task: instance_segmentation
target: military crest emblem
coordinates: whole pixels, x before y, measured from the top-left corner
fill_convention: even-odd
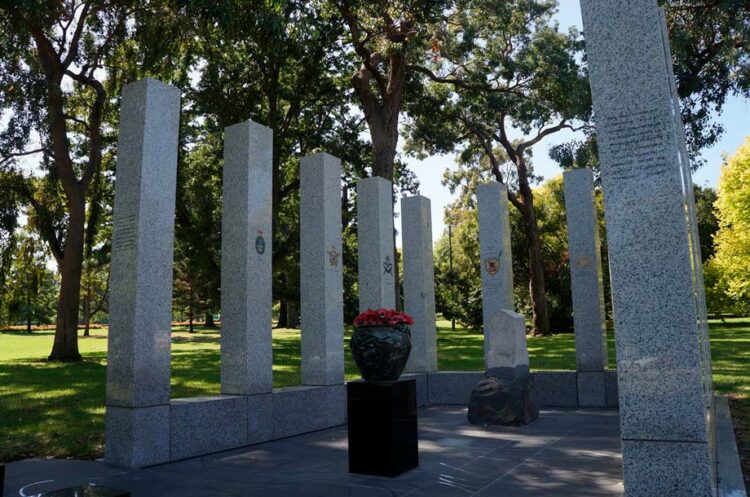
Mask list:
[[[255,248],[257,253],[262,255],[265,251],[266,247],[266,243],[264,238],[261,233],[256,237],[255,242]]]
[[[329,266],[334,267],[338,267],[340,254],[336,249],[335,246],[331,246],[331,248],[327,251]]]
[[[390,256],[386,256],[384,260],[383,265],[384,274],[392,274],[393,270],[393,263],[390,258]]]
[[[485,259],[484,263],[486,272],[491,276],[495,276],[498,272],[500,268],[500,257],[491,257],[486,259]]]

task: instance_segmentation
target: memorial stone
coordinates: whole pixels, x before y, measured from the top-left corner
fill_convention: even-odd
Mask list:
[[[705,303],[701,296],[701,267],[695,254],[695,219],[682,133],[675,114],[676,104],[663,16],[655,0],[581,0],[604,192],[617,352],[619,399],[623,445],[624,485],[626,496],[656,496],[709,497],[716,491],[710,360],[705,333]]]
[[[301,329],[302,383],[306,385],[329,385],[342,384],[344,380],[343,317],[343,278],[341,200],[341,165],[338,158],[322,153],[302,158],[300,169],[300,215]]]
[[[251,121],[246,121],[226,128],[224,149],[221,282],[222,331],[221,336],[221,390],[223,394],[246,395],[272,392],[272,238],[271,234],[272,190],[272,165],[273,135],[271,129]]]
[[[436,335],[434,269],[431,214],[431,204],[428,198],[420,196],[402,198],[401,204],[404,281],[404,310],[414,318],[414,324],[411,328],[412,348],[406,368],[406,372],[421,373],[437,371],[437,350]]]
[[[359,302],[360,310],[384,308],[395,308],[395,264],[393,240],[394,231],[393,216],[392,183],[384,178],[371,177],[359,180],[357,188],[358,248]]]

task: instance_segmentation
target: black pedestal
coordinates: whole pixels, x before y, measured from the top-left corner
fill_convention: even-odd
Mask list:
[[[361,380],[347,383],[348,413],[349,471],[355,473],[394,477],[418,466],[416,384],[414,379],[385,383],[368,383]]]

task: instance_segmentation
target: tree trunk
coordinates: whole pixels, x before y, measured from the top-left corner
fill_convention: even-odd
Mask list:
[[[32,325],[32,317],[31,296],[31,292],[30,279],[27,274],[26,310],[26,315],[27,327],[26,332],[31,335],[32,331],[31,327]]]
[[[209,309],[205,314],[205,318],[204,327],[207,328],[215,328],[217,327],[214,321],[213,316],[213,315]]]
[[[277,324],[277,328],[288,328],[288,305],[286,299],[282,298],[280,301],[279,316]]]
[[[537,336],[550,334],[549,318],[547,309],[546,292],[540,239],[538,233],[538,228],[534,210],[533,195],[526,176],[524,163],[523,167],[519,167],[519,172],[524,171],[524,174],[519,174],[519,192],[523,202],[522,214],[524,221],[524,228],[526,236],[529,261],[529,291],[532,304],[532,334]]]
[[[84,330],[83,337],[90,337],[91,307],[91,300],[92,296],[91,281],[90,277],[91,276],[87,277],[86,292],[86,296],[83,303],[84,311]]]
[[[57,312],[56,328],[53,348],[49,357],[49,361],[77,361],[81,359],[78,348],[77,333],[79,313],[81,279],[83,262],[85,207],[82,192],[78,198],[71,199],[69,206],[70,213],[64,253],[59,266],[61,281]]]
[[[188,311],[189,321],[189,333],[194,333],[194,294],[192,284],[189,288],[189,307]]]
[[[287,328],[299,328],[300,324],[299,306],[298,302],[291,299],[287,301]]]

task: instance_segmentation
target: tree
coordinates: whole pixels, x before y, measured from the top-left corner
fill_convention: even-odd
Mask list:
[[[542,251],[531,185],[537,180],[530,162],[532,148],[550,135],[566,129],[575,130],[584,127],[590,116],[591,102],[586,74],[579,63],[583,47],[579,34],[574,29],[567,34],[560,33],[551,21],[557,2],[552,0],[542,1],[516,0],[500,4],[471,0],[459,1],[435,32],[427,66],[413,68],[432,82],[409,109],[409,150],[417,155],[458,152],[459,171],[450,181],[462,183],[466,169],[481,169],[484,178],[490,177],[509,185],[509,201],[522,214],[529,264],[528,270],[529,292],[531,296],[533,333],[545,335],[550,332]]]
[[[686,126],[687,135],[694,167],[701,165],[698,155],[701,149],[715,145],[723,132],[722,126],[713,120],[713,116],[720,112],[730,95],[750,96],[750,3],[745,0],[665,0],[665,8],[678,91],[682,103],[681,114]]]
[[[394,181],[394,165],[399,135],[399,119],[403,104],[411,65],[421,63],[421,53],[429,39],[429,27],[438,20],[442,10],[448,5],[446,1],[405,0],[393,1],[340,0],[332,2],[349,30],[349,46],[354,50],[353,57],[360,63],[351,76],[351,83],[358,97],[369,129],[372,146],[372,175]]]
[[[723,280],[727,295],[735,302],[737,307],[744,312],[750,312],[750,239],[750,137],[723,165],[718,188],[718,199],[715,205],[718,211],[719,229],[715,236],[715,254],[712,262],[719,273],[719,278]]]
[[[482,330],[482,305],[481,282],[478,263],[479,257],[479,239],[476,209],[451,206],[446,211],[446,222],[452,233],[445,232],[435,245],[435,275],[436,309],[446,319],[455,320],[463,326],[472,330]]]
[[[6,310],[9,322],[18,322],[23,321],[26,325],[26,332],[31,334],[33,323],[44,324],[51,322],[54,315],[55,291],[57,283],[54,273],[46,267],[47,254],[41,241],[25,230],[16,233],[16,248],[8,280],[8,292],[3,295],[2,303]]]
[[[708,261],[714,254],[714,237],[719,228],[719,222],[716,213],[715,205],[718,198],[716,191],[713,188],[694,185],[694,192],[697,226],[700,244],[702,261]]]
[[[55,339],[49,360],[79,360],[77,332],[84,251],[87,203],[92,201],[91,183],[101,170],[104,142],[103,123],[110,97],[102,80],[107,59],[129,33],[127,23],[133,8],[130,2],[66,1],[41,0],[22,2],[3,0],[0,4],[0,52],[3,62],[0,66],[0,97],[6,102],[8,119],[0,134],[0,164],[7,170],[13,166],[19,157],[39,154],[43,157],[38,178],[26,177],[17,190],[26,206],[36,214],[38,231],[44,239],[57,263],[61,277],[57,313]]]

